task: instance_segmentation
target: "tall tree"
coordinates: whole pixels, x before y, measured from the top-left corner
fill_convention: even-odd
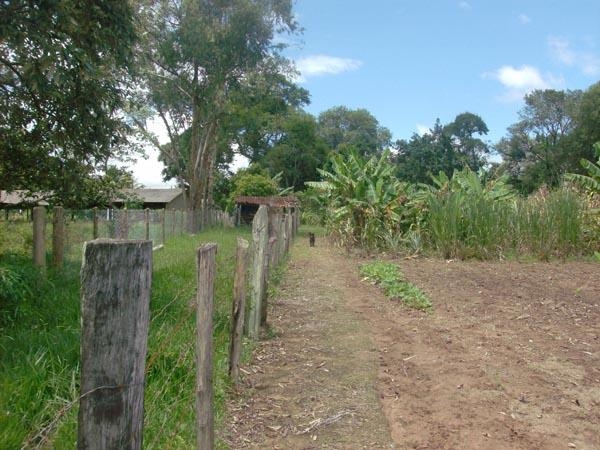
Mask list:
[[[489,130],[486,124],[480,116],[469,112],[458,114],[454,121],[444,127],[444,133],[450,136],[453,142],[453,145],[457,153],[463,160],[466,166],[476,172],[485,165],[485,157],[489,152],[488,145],[475,135],[483,136],[487,134]]]
[[[531,192],[543,184],[554,186],[558,184],[563,173],[578,166],[579,156],[573,153],[566,138],[572,133],[576,126],[576,119],[581,101],[582,91],[560,91],[548,89],[549,90],[536,90],[525,96],[525,105],[519,113],[520,121],[508,128],[509,134],[497,144],[496,148],[503,157],[504,163],[511,177],[511,182],[524,192]]]
[[[391,145],[391,132],[386,128],[381,126],[375,117],[365,109],[351,110],[344,106],[338,106],[323,112],[318,116],[319,133],[331,149],[337,152],[347,152],[352,149],[356,150],[361,156],[369,156],[381,153]]]
[[[165,160],[179,158],[181,147],[180,136],[189,128],[190,135],[186,169],[179,180],[189,189],[191,206],[196,209],[211,203],[212,183],[220,139],[223,135],[220,129],[231,93],[237,89],[254,72],[276,68],[280,71],[282,65],[273,63],[272,55],[277,54],[281,47],[272,43],[275,33],[295,32],[296,24],[293,17],[291,0],[180,0],[176,1],[146,0],[140,9],[148,28],[147,56],[151,69],[148,74],[149,99],[166,126],[170,139],[169,146],[162,149]]]
[[[74,0],[14,0],[0,2],[0,141],[0,184],[6,189],[26,189],[53,192],[57,199],[67,204],[76,202],[74,193],[83,180],[93,175],[96,168],[115,155],[119,145],[125,142],[125,128],[121,113],[124,99],[124,90],[130,72],[135,32],[132,9],[129,2],[120,0],[99,0],[91,3]]]

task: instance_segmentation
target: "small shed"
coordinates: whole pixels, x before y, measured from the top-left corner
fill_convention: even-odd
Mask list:
[[[122,208],[132,199],[141,203],[144,209],[157,209],[184,210],[188,208],[188,204],[187,197],[183,189],[167,188],[169,189],[154,189],[140,188],[138,189],[126,189],[122,191],[123,195],[115,198],[111,201],[112,205],[117,208]]]
[[[45,199],[45,195],[42,193],[34,193],[24,190],[5,191],[1,189],[0,194],[0,209],[5,210],[6,219],[8,219],[9,210],[25,210],[29,215],[29,210],[35,206],[48,206],[48,203]]]
[[[260,205],[265,205],[271,208],[289,209],[292,213],[299,205],[299,201],[297,197],[293,196],[283,196],[279,197],[275,196],[266,197],[248,196],[240,196],[235,199],[236,209],[236,224],[250,224],[252,221]]]

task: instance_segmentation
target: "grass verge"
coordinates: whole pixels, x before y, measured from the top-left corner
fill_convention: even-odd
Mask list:
[[[63,271],[42,276],[28,266],[25,257],[3,255],[0,260],[3,275],[16,292],[11,292],[9,301],[2,303],[4,320],[0,322],[0,449],[35,448],[75,448],[77,422],[77,400],[79,393],[79,304],[79,261],[69,261]],[[214,229],[192,236],[182,236],[169,240],[163,249],[154,253],[150,332],[146,370],[144,447],[148,449],[194,448],[195,444],[195,314],[193,302],[196,278],[195,265],[195,251],[200,244],[210,242],[218,243],[215,290],[214,339],[214,371],[215,413],[217,428],[224,414],[224,402],[229,386],[227,375],[230,312],[237,235],[249,239],[249,229]],[[25,280],[30,290],[18,288]]]

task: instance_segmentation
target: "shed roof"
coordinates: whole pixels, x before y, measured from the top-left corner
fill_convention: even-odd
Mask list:
[[[252,196],[240,196],[235,198],[235,203],[238,204],[266,205],[272,207],[297,207],[299,204],[298,198],[294,196],[279,197],[275,196],[266,197]]]
[[[183,193],[183,190],[178,188],[158,189],[138,188],[140,189],[124,189],[123,192],[126,197],[134,196],[144,203],[169,203]],[[115,202],[121,202],[125,199],[118,197],[112,200]]]
[[[34,193],[32,194],[28,191],[24,190],[6,191],[2,190],[0,193],[0,205],[14,206],[23,205],[30,205],[35,204],[43,206],[49,205],[44,199],[45,195],[41,193]]]

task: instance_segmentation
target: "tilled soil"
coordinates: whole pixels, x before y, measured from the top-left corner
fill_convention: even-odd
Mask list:
[[[361,261],[341,254],[320,242],[312,249],[303,242],[296,242],[282,288],[270,305],[271,336],[260,342],[250,363],[243,368],[245,375],[239,396],[229,404],[229,419],[222,437],[232,448],[297,449],[327,448],[344,449],[600,449],[600,264],[573,262],[561,263],[469,262],[422,259],[396,260],[407,279],[429,294],[435,307],[428,313],[408,309],[398,302],[386,299],[377,288],[361,281],[357,272]]]

